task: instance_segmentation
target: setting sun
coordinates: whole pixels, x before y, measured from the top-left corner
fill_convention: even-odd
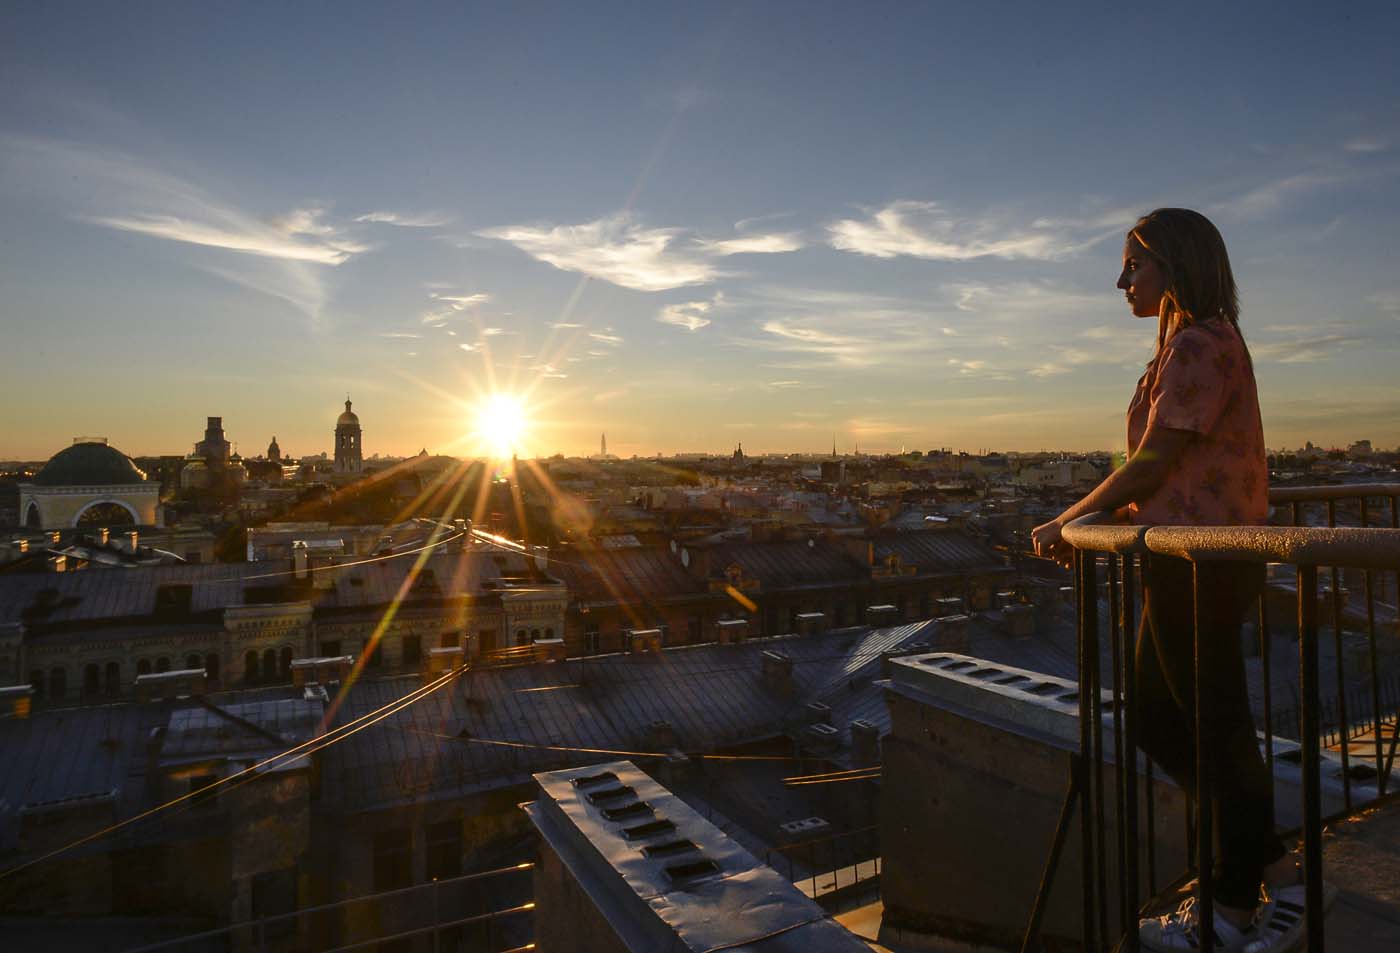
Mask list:
[[[509,457],[519,449],[527,430],[527,418],[523,405],[518,398],[504,394],[494,394],[486,398],[477,411],[475,432],[482,451],[494,457],[502,459]]]

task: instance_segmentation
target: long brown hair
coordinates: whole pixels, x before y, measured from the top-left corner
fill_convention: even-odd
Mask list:
[[[1163,274],[1165,288],[1160,306],[1157,351],[1179,330],[1201,321],[1223,319],[1238,330],[1239,296],[1224,242],[1217,228],[1204,216],[1193,210],[1178,208],[1159,208],[1140,218],[1129,234],[1159,266]]]

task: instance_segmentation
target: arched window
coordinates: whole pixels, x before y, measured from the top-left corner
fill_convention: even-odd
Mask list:
[[[34,697],[40,699],[45,698],[45,678],[42,670],[32,670],[30,674],[30,684],[33,690]]]
[[[98,695],[101,689],[100,669],[96,663],[88,663],[84,669],[82,691],[83,697],[92,697]]]
[[[264,680],[271,682],[276,680],[277,674],[277,655],[274,649],[270,648],[264,651],[262,658],[262,672]]]
[[[214,653],[210,653],[205,656],[204,666],[208,680],[217,682],[219,678],[219,656]]]
[[[136,670],[138,676],[149,674],[152,670],[150,660],[146,658],[142,658],[137,660],[137,666]]]
[[[532,629],[530,634],[532,641],[540,638],[540,630],[537,628]]]
[[[255,683],[258,679],[258,655],[256,651],[250,650],[245,655],[245,682],[250,684]]]
[[[185,663],[185,668],[191,670],[202,668],[201,660],[199,654],[191,654],[187,656]]]
[[[105,690],[107,695],[112,696],[119,695],[121,690],[121,670],[120,663],[116,661],[110,661],[106,663],[105,672]]]
[[[60,700],[66,698],[66,670],[61,667],[55,667],[50,670],[48,694],[51,698]]]
[[[285,680],[290,680],[291,674],[290,667],[293,655],[291,647],[283,647],[279,655],[278,664],[278,669],[279,677]]]
[[[135,520],[127,507],[114,502],[100,502],[90,506],[81,513],[77,521],[78,527],[107,527],[135,525]]]
[[[524,629],[519,629],[516,634],[516,645],[524,645],[528,643],[528,632]]]
[[[42,529],[42,519],[39,508],[36,503],[30,502],[25,515],[25,527],[31,529]]]
[[[158,657],[156,661],[156,673],[164,673],[170,671],[170,662],[168,657]]]

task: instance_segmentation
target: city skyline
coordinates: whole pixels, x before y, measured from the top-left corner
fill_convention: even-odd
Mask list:
[[[1386,5],[1357,5],[1348,17],[1247,6],[1145,12],[1128,19],[1068,11],[717,5],[687,12],[427,7],[411,22],[374,7],[243,8],[234,15],[170,5],[124,10],[57,5],[6,9],[0,73],[0,283],[12,397],[0,409],[0,459],[43,460],[87,432],[134,456],[188,452],[206,416],[221,415],[248,457],[273,437],[298,455],[331,451],[335,415],[347,390],[363,420],[365,456],[477,451],[482,406],[503,395],[521,420],[520,455],[593,455],[602,431],[618,457],[745,448],[748,453],[864,450],[1117,450],[1124,444],[1123,411],[1155,336],[1114,290],[1122,234],[1137,215],[1161,204],[1200,207],[1222,227],[1241,287],[1269,447],[1400,445],[1400,404],[1393,382],[1400,300],[1387,240],[1400,207],[1400,79],[1387,44],[1400,15]]]

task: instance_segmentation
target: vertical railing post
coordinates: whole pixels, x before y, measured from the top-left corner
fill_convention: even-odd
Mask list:
[[[1113,729],[1115,769],[1115,822],[1120,930],[1125,930],[1132,919],[1131,908],[1133,894],[1126,876],[1127,868],[1126,795],[1128,774],[1134,770],[1135,759],[1131,750],[1125,750],[1123,731],[1123,697],[1124,686],[1122,670],[1124,624],[1121,615],[1121,600],[1118,555],[1110,554],[1107,558],[1107,575],[1109,591],[1109,621],[1112,670],[1111,677],[1111,714]]]
[[[432,880],[432,901],[434,930],[432,935],[434,953],[441,953],[441,932],[439,928],[441,922],[440,915],[440,879],[435,876]]]
[[[1139,867],[1139,852],[1137,766],[1137,729],[1138,719],[1136,681],[1136,634],[1134,612],[1134,573],[1135,557],[1129,554],[1122,557],[1122,575],[1121,626],[1124,641],[1123,660],[1124,707],[1123,718],[1123,759],[1125,783],[1123,810],[1125,818],[1126,842],[1125,846],[1126,866],[1124,875],[1129,897],[1128,918],[1124,925],[1127,938],[1126,953],[1135,953],[1138,949],[1137,915],[1140,884]]]
[[[1338,568],[1332,565],[1330,572],[1332,607],[1332,620],[1336,661],[1338,734],[1340,741],[1344,803],[1346,810],[1350,812],[1352,805],[1351,780],[1349,759],[1350,753],[1350,737],[1346,691],[1343,628],[1343,611],[1341,599],[1341,583]],[[1328,500],[1328,528],[1336,526],[1336,500]]]
[[[1319,673],[1317,605],[1317,567],[1302,564],[1298,568],[1298,620],[1300,663],[1300,686],[1302,717],[1301,734],[1304,805],[1304,870],[1306,889],[1306,929],[1308,949],[1313,953],[1324,953],[1322,893],[1320,758],[1318,712]]]
[[[1083,945],[1086,950],[1098,950],[1095,909],[1096,902],[1094,802],[1095,774],[1101,779],[1101,767],[1096,758],[1093,696],[1096,691],[1098,658],[1095,553],[1075,549],[1078,613],[1080,753],[1078,764],[1081,775],[1080,791],[1082,919]]]
[[[1380,677],[1377,653],[1377,638],[1375,616],[1375,571],[1369,568],[1364,571],[1367,624],[1368,654],[1370,674],[1373,744],[1378,798],[1385,795],[1388,780],[1383,771],[1382,712],[1380,692]],[[1360,520],[1363,528],[1369,525],[1368,500],[1364,497],[1360,500]]]
[[[1213,825],[1212,808],[1215,784],[1214,733],[1208,729],[1213,722],[1213,695],[1202,688],[1202,671],[1215,669],[1215,648],[1210,637],[1203,630],[1206,610],[1203,605],[1202,564],[1193,560],[1192,568],[1194,694],[1196,771],[1196,849],[1198,877],[1199,939],[1204,950],[1214,950],[1214,901],[1212,884],[1213,858]],[[1211,659],[1202,658],[1206,651],[1211,653]]]
[[[1267,566],[1265,580],[1259,596],[1258,617],[1259,633],[1259,646],[1261,661],[1266,765],[1269,777],[1273,778],[1274,766],[1274,749],[1272,697],[1271,637],[1269,629],[1267,605],[1268,595]]]

